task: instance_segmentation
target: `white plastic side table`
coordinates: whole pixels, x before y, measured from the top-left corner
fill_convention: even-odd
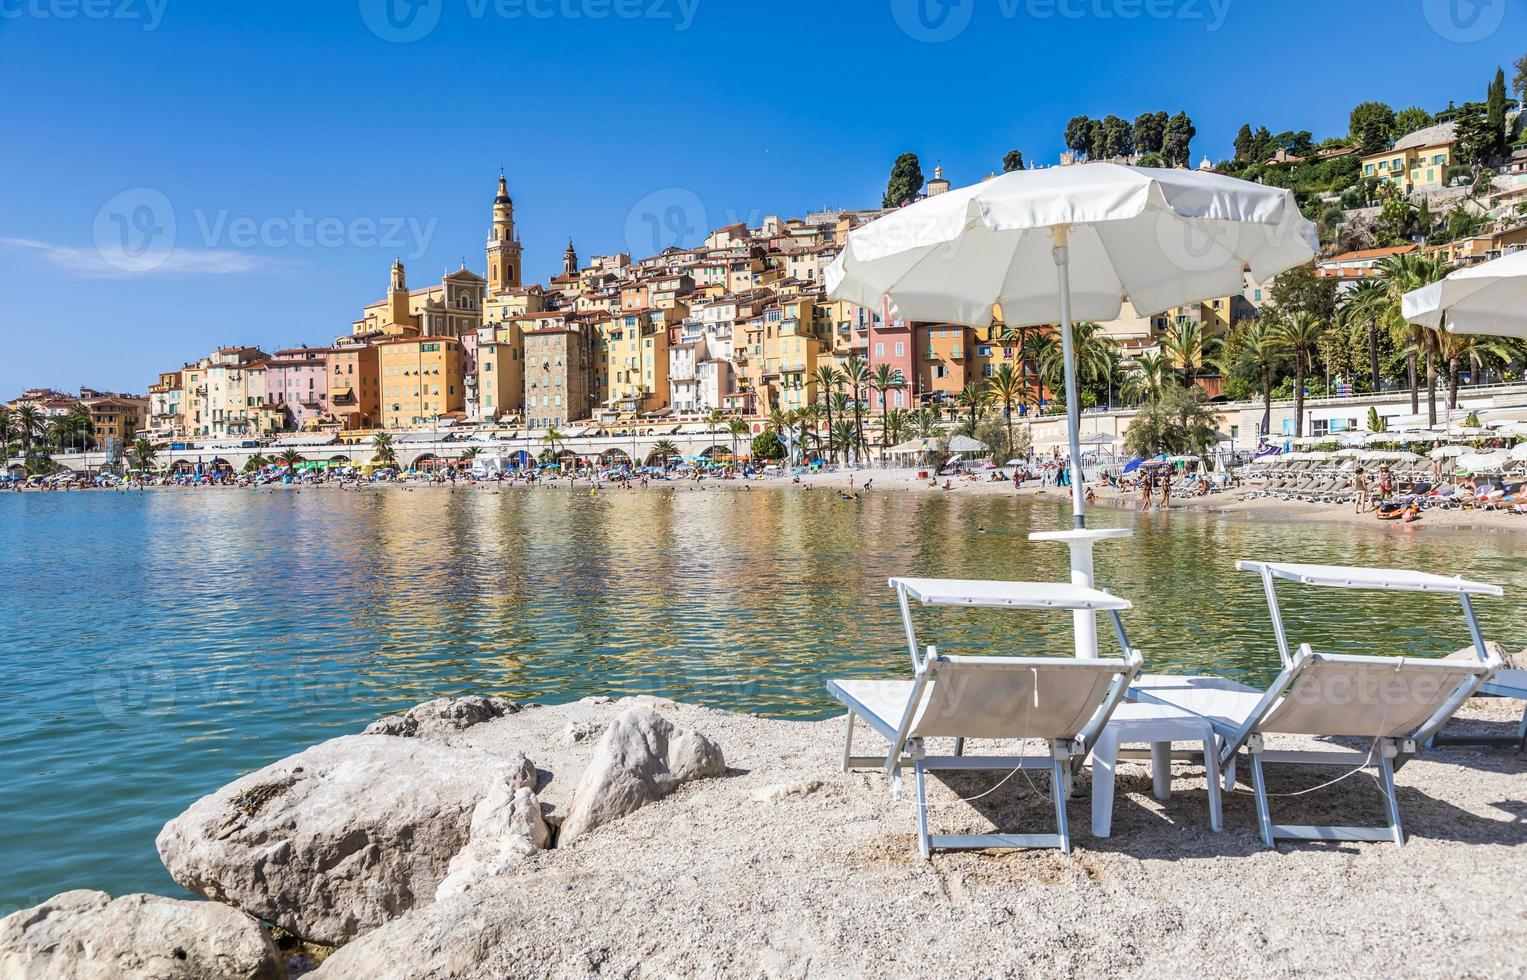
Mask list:
[[[1217,740],[1212,728],[1206,720],[1168,706],[1136,703],[1118,705],[1095,747],[1092,756],[1092,833],[1097,838],[1110,837],[1113,810],[1115,775],[1120,744],[1150,742],[1154,795],[1159,800],[1169,800],[1171,776],[1171,746],[1173,742],[1200,742],[1203,748],[1208,788],[1211,828],[1216,833],[1222,829],[1222,813]]]

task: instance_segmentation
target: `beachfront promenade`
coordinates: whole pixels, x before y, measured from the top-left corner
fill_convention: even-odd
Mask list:
[[[555,445],[558,457],[570,454],[588,462],[654,464],[659,443],[671,443],[681,457],[731,455],[735,438],[724,428],[693,421],[646,424],[626,429],[605,427],[596,422],[573,423]],[[185,440],[183,449],[161,448],[155,464],[184,470],[226,464],[238,472],[256,454],[267,459],[291,449],[306,462],[363,465],[375,459],[375,447],[369,438],[347,443],[350,434],[282,433],[267,441],[233,439]],[[536,459],[550,447],[542,430],[464,427],[438,431],[402,431],[394,433],[393,447],[398,465],[406,470],[431,460],[462,460],[472,449],[482,459],[501,455],[511,465],[521,451]],[[1424,427],[1427,423],[1426,398],[1422,391],[1419,415],[1411,413],[1410,393],[1402,387],[1376,395],[1305,399],[1303,432],[1309,437],[1363,430],[1369,408],[1374,408],[1390,430]],[[1462,388],[1455,408],[1445,409],[1446,391],[1439,391],[1438,420],[1460,425],[1472,411],[1485,422],[1527,419],[1527,383]],[[1222,453],[1251,453],[1257,448],[1264,407],[1260,400],[1219,404]],[[1080,416],[1080,436],[1091,442],[1087,450],[1122,453],[1124,438],[1139,409],[1091,409]],[[1025,419],[1036,455],[1065,454],[1068,427],[1064,414]],[[121,454],[98,451],[53,453],[50,460],[63,470],[88,474],[119,465]],[[1279,445],[1288,441],[1294,430],[1294,402],[1288,400],[1272,402],[1269,440]],[[736,438],[735,449],[745,453],[752,437],[769,425],[766,419],[750,420],[749,433]],[[870,442],[878,442],[876,413],[864,416]],[[10,472],[20,472],[23,460],[14,456],[5,461]]]

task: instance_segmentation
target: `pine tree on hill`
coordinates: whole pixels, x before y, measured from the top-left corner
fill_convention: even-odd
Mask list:
[[[1003,160],[1003,172],[1006,173],[1024,169],[1024,163],[1022,153],[1016,149],[1012,149],[1005,154]]]
[[[894,162],[881,207],[889,209],[899,207],[918,199],[924,183],[924,179],[916,153],[907,152],[900,155]]]

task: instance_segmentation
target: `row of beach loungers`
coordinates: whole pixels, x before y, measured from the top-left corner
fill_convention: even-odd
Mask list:
[[[1445,480],[1437,484],[1431,469],[1427,468],[1391,468],[1391,477],[1394,487],[1387,503],[1428,508],[1500,510],[1527,515],[1527,472],[1508,471],[1484,488],[1476,488],[1472,482],[1454,484]],[[1243,493],[1243,499],[1265,498],[1330,504],[1355,502],[1354,484],[1355,464],[1349,462],[1340,466],[1313,461],[1292,461],[1286,464],[1271,466],[1260,475],[1261,484]],[[1370,466],[1367,472],[1370,499],[1377,501],[1379,474]]]
[[[934,849],[1071,847],[1065,803],[1084,764],[1093,758],[1094,834],[1100,834],[1099,803],[1111,809],[1113,760],[1120,741],[1150,741],[1158,785],[1172,758],[1193,756],[1171,752],[1172,732],[1150,726],[1175,723],[1200,727],[1213,830],[1220,829],[1219,787],[1234,790],[1238,761],[1249,768],[1261,839],[1271,848],[1279,841],[1404,841],[1394,773],[1432,744],[1495,744],[1527,749],[1527,715],[1513,737],[1444,737],[1442,731],[1465,700],[1479,693],[1527,701],[1527,670],[1507,669],[1482,636],[1471,598],[1504,595],[1501,587],[1408,570],[1243,561],[1237,566],[1261,577],[1283,669],[1265,689],[1218,677],[1144,674],[1144,655],[1130,645],[1120,613],[1131,608],[1129,600],[1077,584],[897,578],[890,581],[898,597],[913,669],[912,679],[850,679],[830,681],[828,691],[849,711],[843,769],[876,768],[888,775],[899,799],[902,770],[913,771],[919,851],[926,859]],[[1443,594],[1461,602],[1473,648],[1443,659],[1319,653],[1308,644],[1291,645],[1279,613],[1275,585],[1279,581],[1335,588]],[[1108,616],[1121,653],[1116,658],[1088,655],[1078,632],[1078,657],[949,656],[919,645],[910,610],[915,604],[1059,612],[1073,616],[1080,632],[1099,615]],[[929,772],[969,770],[1016,773],[1026,769],[1048,770],[1056,822],[1055,833],[936,834],[931,831],[926,782]],[[1300,825],[1275,822],[1265,776],[1267,766],[1338,767],[1351,775],[1372,770],[1383,795],[1383,822],[1369,825]],[[855,727],[862,722],[889,746],[868,755],[854,753]],[[975,740],[996,740],[992,755],[965,751]],[[1316,737],[1316,749],[1303,738],[1290,749],[1288,736]],[[1047,745],[1042,753],[1030,753],[1034,739]]]

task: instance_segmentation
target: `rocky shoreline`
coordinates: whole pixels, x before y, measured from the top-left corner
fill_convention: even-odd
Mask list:
[[[1407,847],[1355,844],[1262,848],[1246,793],[1227,797],[1224,833],[1209,832],[1202,769],[1179,764],[1170,801],[1155,801],[1145,767],[1121,766],[1113,836],[1096,840],[1087,833],[1088,776],[1081,777],[1071,815],[1077,852],[978,852],[916,857],[910,797],[893,800],[881,774],[839,772],[842,723],[776,721],[644,697],[540,707],[480,697],[434,701],[290,756],[208,794],[163,828],[157,849],[174,878],[211,902],[73,891],[0,920],[0,977],[388,978],[439,977],[1176,974],[1197,965],[1231,977],[1282,973],[1519,976],[1527,933],[1526,759],[1511,750],[1450,747],[1422,755],[1399,775]],[[1002,775],[954,774],[933,781],[929,820],[942,831],[1032,828],[1048,820],[1047,782],[1016,779],[974,802]],[[1340,808],[1359,820],[1382,804],[1372,780],[1364,776],[1275,804],[1318,820]],[[1511,703],[1477,698],[1455,725],[1497,732],[1519,715]],[[292,953],[289,935],[324,948],[315,956]]]

